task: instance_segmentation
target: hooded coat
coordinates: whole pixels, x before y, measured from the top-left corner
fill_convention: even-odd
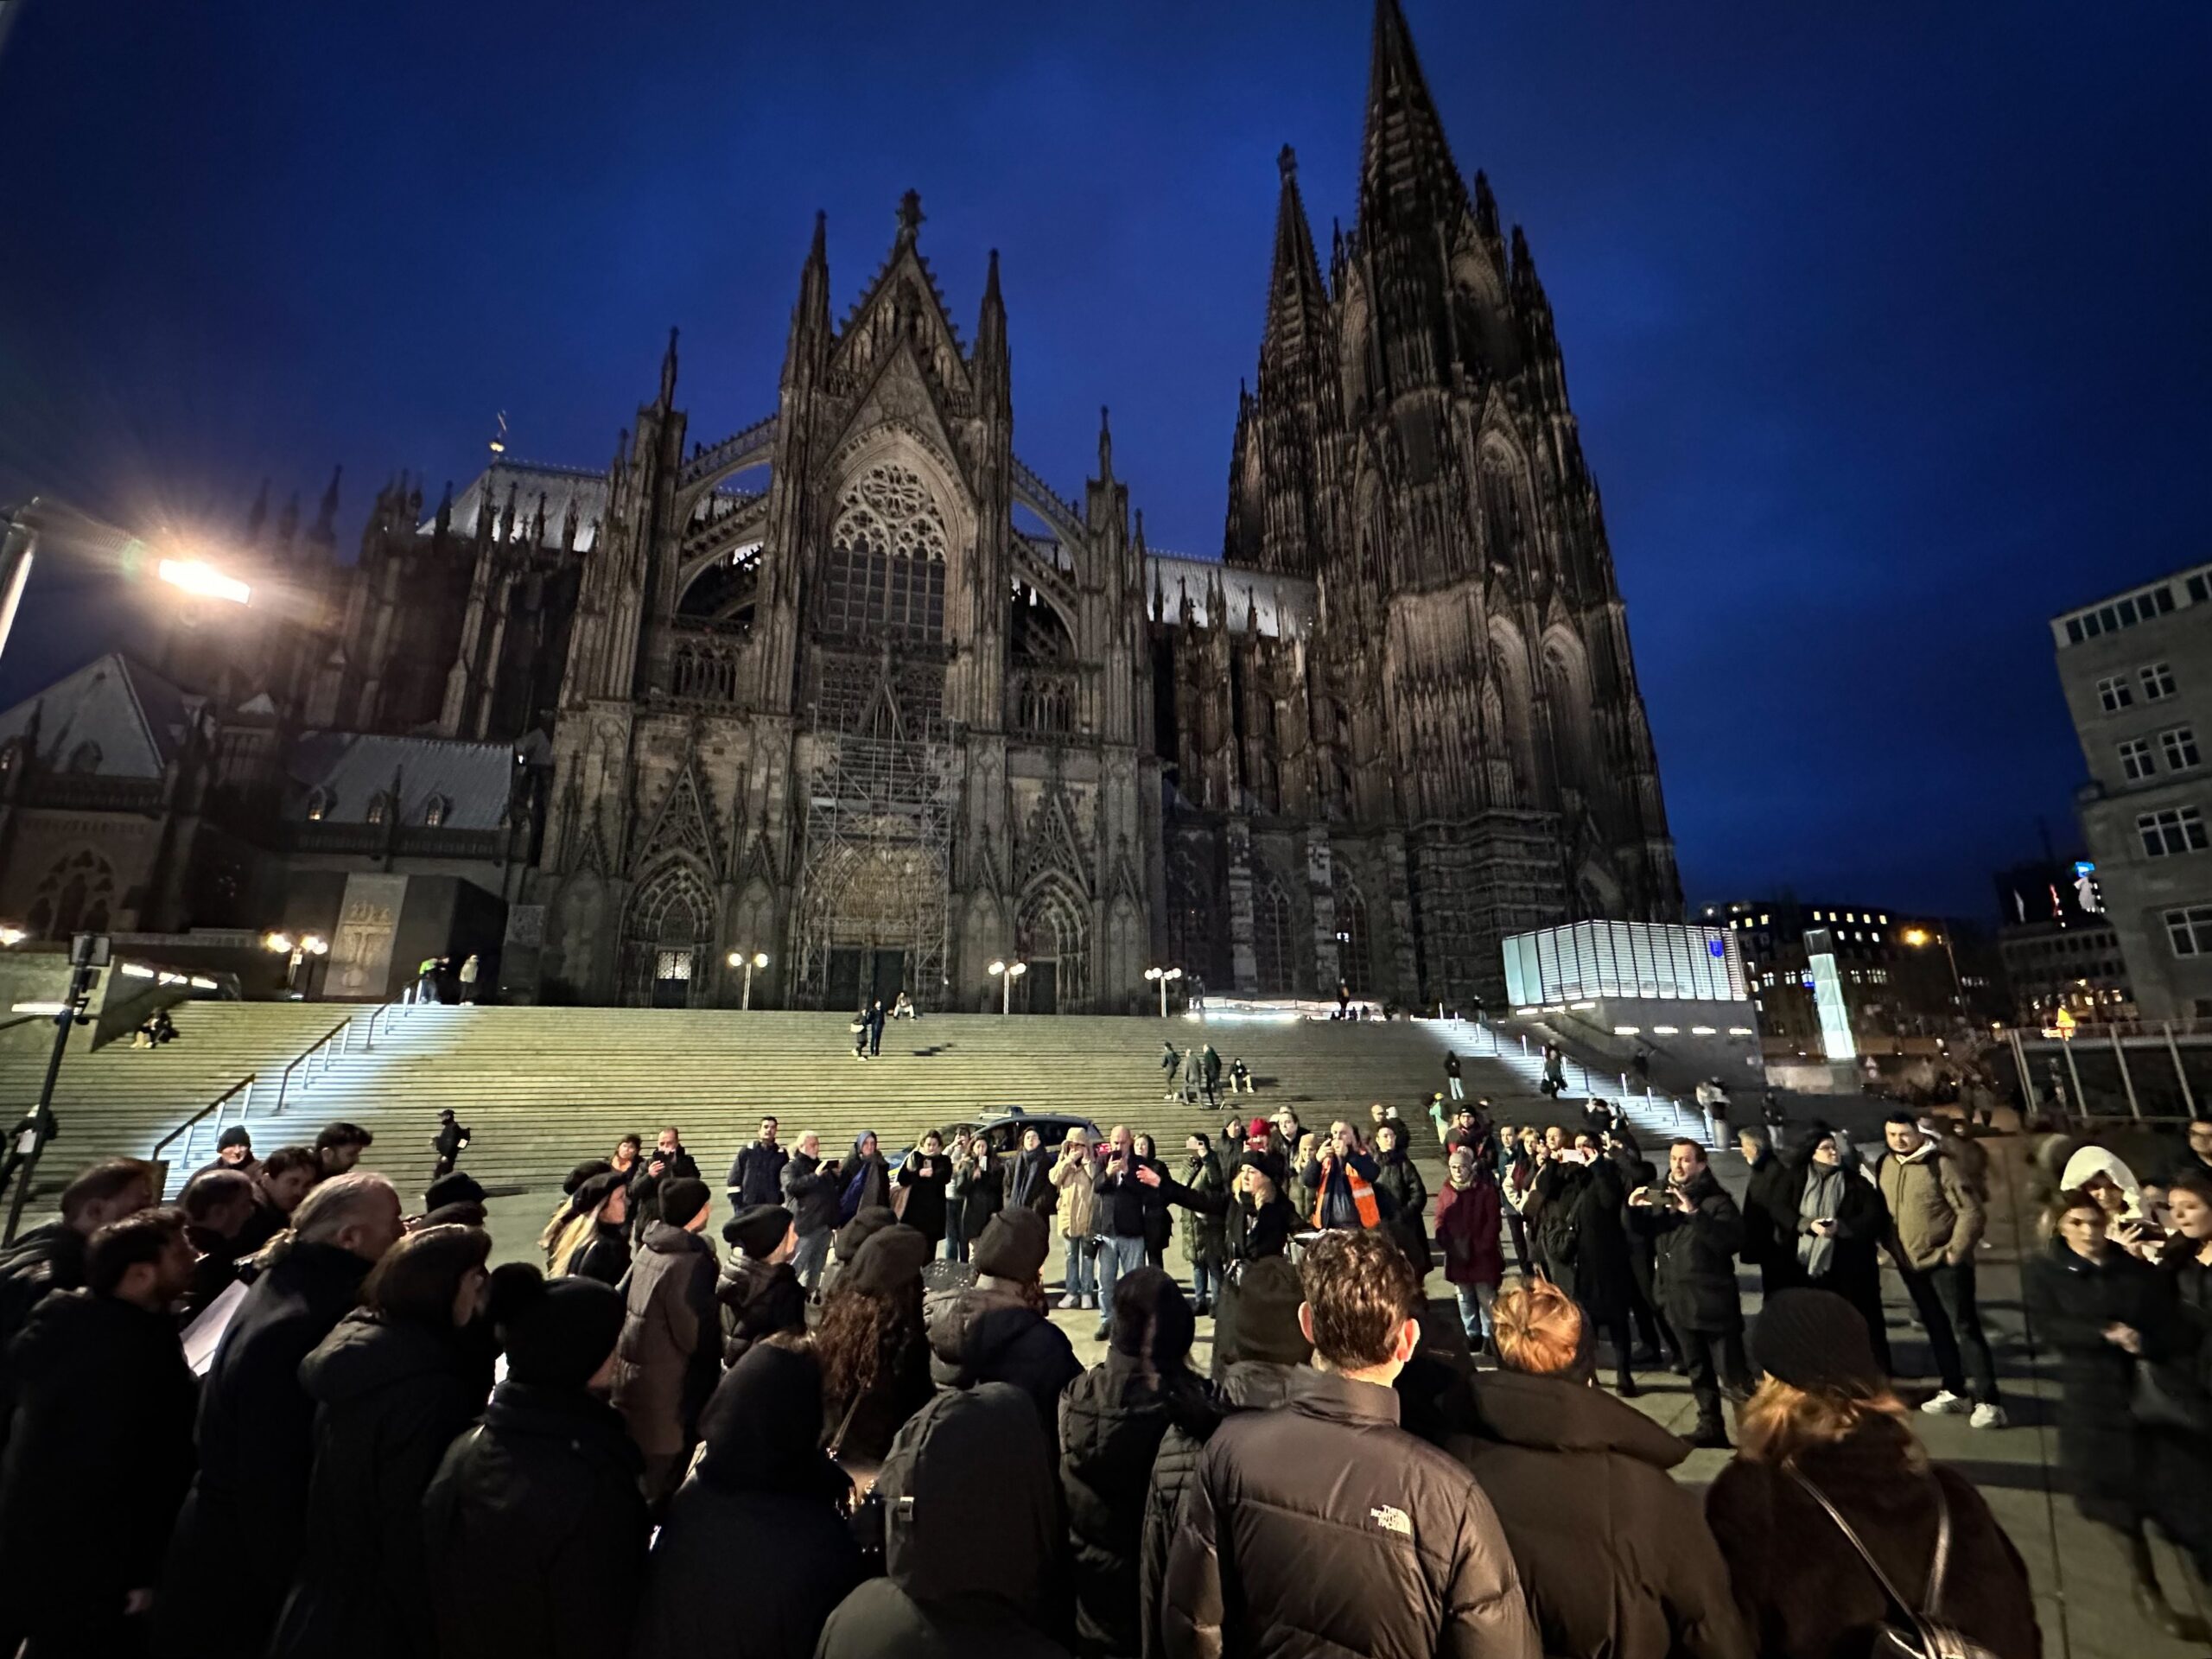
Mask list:
[[[651,1521],[639,1487],[642,1461],[619,1414],[585,1391],[531,1384],[510,1378],[496,1389],[481,1422],[449,1448],[423,1500],[423,1529],[439,1653],[450,1656],[512,1654],[535,1659],[602,1659],[627,1651],[644,1572]]]
[[[988,1382],[969,1389],[939,1394],[900,1433],[877,1481],[886,1515],[886,1575],[861,1583],[830,1616],[815,1650],[816,1659],[1067,1659],[1067,1649],[1050,1634],[1065,1622],[1056,1601],[1059,1516],[1048,1440],[1019,1389]]]
[[[1900,1592],[1919,1604],[1924,1595],[1937,1533],[1936,1483],[1939,1482],[1954,1531],[1939,1617],[2002,1659],[2040,1659],[2043,1649],[2026,1567],[1980,1493],[1961,1473],[1939,1464],[1916,1473],[1908,1461],[1912,1435],[1904,1425],[1883,1418],[1840,1441],[1808,1446],[1793,1465],[1843,1512]],[[1752,1649],[1764,1659],[1833,1659],[1837,1654],[1871,1651],[1870,1636],[1890,1613],[1890,1600],[1826,1511],[1783,1468],[1738,1457],[1726,1465],[1707,1491],[1707,1520],[1730,1572],[1735,1600]]]
[[[721,1374],[720,1319],[715,1296],[716,1268],[713,1248],[702,1236],[657,1220],[651,1224],[623,1285],[626,1315],[616,1351],[612,1402],[627,1422],[641,1452],[649,1458],[678,1456],[695,1440],[698,1416]]]
[[[193,1423],[199,1385],[184,1362],[175,1324],[166,1316],[77,1289],[50,1294],[35,1307],[12,1345],[16,1427],[0,1465],[0,1649],[28,1634],[47,1652],[96,1650],[92,1637],[121,1623],[125,1596],[159,1582],[162,1554],[194,1469]]]
[[[1425,1278],[1432,1265],[1427,1221],[1428,1194],[1419,1168],[1402,1145],[1378,1157],[1375,1187],[1384,1198],[1384,1225],[1400,1243],[1419,1275]]]
[[[1285,1407],[1231,1416],[1211,1436],[1186,1489],[1166,1570],[1160,1624],[1166,1653],[1174,1657],[1261,1652],[1283,1659],[1334,1659],[1343,1655],[1478,1654],[1488,1659],[1535,1659],[1540,1649],[1503,1529],[1482,1491],[1457,1460],[1398,1429],[1398,1396],[1389,1389],[1311,1369],[1297,1372]]]
[[[632,1653],[696,1659],[809,1659],[829,1615],[863,1577],[862,1554],[839,1507],[850,1482],[816,1446],[823,1408],[820,1371],[812,1357],[773,1346],[753,1350],[723,1377],[702,1418],[703,1452],[696,1471],[673,1497],[649,1561]]]
[[[1021,1299],[1014,1287],[986,1276],[970,1286],[929,1294],[925,1300],[925,1321],[931,1352],[931,1374],[939,1387],[963,1389],[989,1382],[1012,1383],[1030,1399],[1049,1440],[1057,1434],[1060,1395],[1084,1370],[1066,1335]]]
[[[1609,1159],[1600,1158],[1586,1166],[1558,1159],[1546,1164],[1538,1180],[1547,1260],[1591,1320],[1601,1325],[1626,1319],[1633,1301],[1634,1281],[1630,1245],[1623,1215],[1625,1191],[1618,1167]]]
[[[1503,1278],[1503,1255],[1500,1237],[1502,1197],[1497,1182],[1478,1177],[1462,1188],[1448,1182],[1438,1195],[1434,1235],[1444,1253],[1446,1280],[1453,1285],[1499,1285]]]
[[[353,1307],[371,1262],[333,1243],[295,1243],[250,1287],[225,1332],[202,1387],[197,1423],[200,1470],[176,1521],[156,1611],[156,1651],[208,1659],[232,1655],[260,1659],[294,1580],[307,1509],[314,1452],[316,1402],[300,1381],[301,1364]],[[207,1587],[220,1583],[223,1595],[210,1599]]]
[[[1606,1393],[1560,1378],[1498,1371],[1474,1380],[1477,1412],[1472,1433],[1447,1436],[1444,1446],[1467,1465],[1498,1513],[1546,1655],[1556,1659],[1751,1659],[1751,1651],[1734,1605],[1728,1571],[1703,1517],[1699,1497],[1669,1472],[1686,1459],[1690,1447],[1638,1411]]]
[[[629,1269],[633,1255],[626,1226],[594,1220],[590,1235],[571,1257],[567,1273],[588,1277],[618,1287]]]
[[[806,1328],[806,1294],[789,1262],[774,1263],[739,1254],[725,1267],[716,1285],[716,1297],[721,1306],[722,1363],[733,1367],[759,1339],[781,1332],[804,1332]]]
[[[1076,1648],[1087,1659],[1135,1659],[1141,1650],[1140,1562],[1146,1502],[1161,1439],[1172,1424],[1208,1432],[1215,1418],[1210,1389],[1186,1367],[1194,1317],[1171,1278],[1151,1269],[1157,1284],[1151,1310],[1141,1322],[1116,1319],[1108,1357],[1074,1382],[1061,1397],[1059,1415],[1060,1472],[1070,1525],[1076,1603]]]
[[[840,1171],[841,1187],[837,1216],[841,1226],[865,1210],[889,1206],[892,1181],[890,1168],[879,1150],[863,1154],[863,1146],[869,1137],[865,1134],[855,1137],[851,1152]]]
[[[428,1570],[423,1554],[422,1501],[449,1446],[482,1412],[492,1386],[486,1351],[453,1330],[440,1331],[359,1310],[347,1316],[300,1366],[300,1384],[316,1403],[314,1465],[296,1578],[270,1649],[270,1659],[373,1659],[434,1651]]]

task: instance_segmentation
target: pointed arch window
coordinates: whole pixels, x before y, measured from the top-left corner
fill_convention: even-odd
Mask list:
[[[327,789],[318,788],[310,792],[306,804],[306,817],[309,822],[320,822],[326,818],[335,804],[335,798]]]
[[[104,753],[98,743],[87,741],[78,743],[67,757],[66,770],[70,773],[86,774],[98,772]]]
[[[1253,885],[1253,925],[1257,988],[1262,995],[1288,995],[1295,990],[1297,982],[1294,912],[1287,894],[1271,870],[1262,870]]]
[[[1335,911],[1340,979],[1354,995],[1365,995],[1372,990],[1372,971],[1367,906],[1357,884],[1339,874],[1335,890]]]
[[[372,798],[366,806],[365,821],[371,825],[380,825],[387,822],[391,811],[391,802],[388,793],[379,792]]]
[[[905,467],[886,462],[868,468],[841,493],[824,562],[819,619],[823,632],[833,637],[936,641],[944,636],[947,532],[935,499],[918,474]]]
[[[450,813],[451,803],[442,795],[432,795],[423,806],[423,823],[426,827],[437,828],[444,826]]]

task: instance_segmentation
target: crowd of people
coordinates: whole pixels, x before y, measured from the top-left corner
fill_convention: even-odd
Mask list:
[[[765,1118],[715,1196],[674,1127],[575,1167],[532,1262],[494,1267],[482,1187],[448,1170],[412,1205],[362,1161],[374,1138],[350,1123],[259,1158],[242,1129],[164,1206],[143,1164],[94,1165],[0,1262],[0,1654],[217,1656],[572,1654],[1193,1656],[1265,1652],[1813,1659],[1899,1630],[1907,1652],[2041,1653],[2027,1570],[1974,1484],[1925,1456],[1893,1379],[1878,1300],[1885,1255],[1928,1331],[1942,1387],[1919,1407],[2003,1423],[1971,1271],[1989,1194],[1972,1147],[1900,1115],[1871,1169],[1840,1132],[1815,1124],[1786,1148],[1745,1130],[1751,1185],[1738,1204],[1690,1139],[1654,1164],[1600,1102],[1573,1134],[1492,1122],[1485,1102],[1436,1102],[1447,1173],[1433,1200],[1394,1112],[1309,1131],[1287,1110],[1190,1135],[1177,1168],[1128,1127],[1000,1152],[977,1135],[928,1135],[893,1161],[868,1134],[838,1158]],[[2104,1148],[2075,1149],[2053,1176],[2046,1236],[2023,1268],[2031,1332],[2058,1359],[2061,1453],[2082,1511],[2121,1542],[2145,1618],[2177,1636],[2205,1635],[2156,1583],[2150,1529],[2180,1546],[2201,1604],[2211,1560],[2212,1122],[2192,1126],[2187,1157],[2146,1181]],[[1662,1351],[1690,1379],[1699,1423],[1678,1439],[1624,1400]],[[1426,1333],[1426,1275],[1440,1259],[1471,1353]],[[1087,1368],[1050,1313],[1056,1259],[1060,1309],[1095,1309],[1105,1356]],[[1670,1474],[1698,1444],[1731,1446],[1734,1454],[1701,1498]],[[1179,1223],[1188,1291],[1164,1265]],[[1738,1263],[1765,1293],[1747,1320]]]

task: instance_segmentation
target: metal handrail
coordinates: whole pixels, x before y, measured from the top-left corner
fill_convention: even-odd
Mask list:
[[[351,1041],[350,1030],[355,1016],[349,1015],[287,1065],[280,1078],[279,1091],[272,1116],[281,1116],[287,1100],[290,1079],[296,1070],[313,1062],[318,1053],[324,1054],[323,1069],[326,1073],[333,1058],[327,1051],[334,1039],[340,1041],[339,1056],[349,1052]]]
[[[180,1163],[190,1164],[198,1125],[212,1113],[217,1115],[215,1128],[219,1137],[221,1132],[223,1109],[243,1091],[244,1096],[237,1116],[242,1123],[250,1113],[252,1090],[257,1079],[257,1073],[249,1073],[165,1135],[154,1147],[150,1160],[159,1161],[167,1147],[181,1135],[186,1138]]]

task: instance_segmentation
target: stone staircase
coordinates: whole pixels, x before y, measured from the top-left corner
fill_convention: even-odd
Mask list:
[[[259,1150],[308,1140],[323,1122],[345,1118],[377,1135],[367,1164],[392,1175],[411,1203],[429,1175],[438,1110],[450,1105],[475,1135],[461,1166],[494,1190],[550,1190],[576,1160],[608,1152],[620,1134],[677,1124],[711,1180],[768,1112],[779,1116],[785,1144],[810,1128],[840,1151],[863,1128],[875,1128],[887,1148],[906,1144],[925,1129],[1012,1107],[1069,1112],[1153,1133],[1172,1163],[1192,1128],[1216,1134],[1232,1109],[1246,1118],[1290,1105],[1308,1126],[1366,1114],[1372,1101],[1396,1105],[1424,1159],[1438,1155],[1424,1103],[1442,1084],[1445,1052],[1462,1052],[1469,1096],[1490,1096],[1513,1121],[1548,1120],[1511,1042],[1500,1059],[1487,1032],[1457,1022],[1320,1022],[1223,1013],[1207,1018],[932,1016],[887,1025],[880,1058],[856,1062],[843,1014],[549,1007],[426,1007],[382,1010],[371,1047],[360,1042],[372,1009],[355,1012],[356,1030],[293,1077],[280,1115],[276,1081],[286,1065],[346,1016],[330,1004],[190,1002],[174,1010],[181,1040],[150,1052],[119,1042],[90,1053],[73,1046],[55,1095],[61,1137],[41,1167],[34,1210],[47,1206],[67,1175],[100,1156],[149,1156],[162,1136],[250,1072],[260,1076],[245,1119]],[[1213,1110],[1166,1100],[1158,1058],[1163,1036],[1183,1046],[1212,1041],[1227,1064],[1242,1055],[1257,1087]],[[13,1116],[35,1102],[44,1062],[29,1054],[0,1058],[0,1109]],[[213,1120],[168,1147],[172,1187],[213,1155]]]

